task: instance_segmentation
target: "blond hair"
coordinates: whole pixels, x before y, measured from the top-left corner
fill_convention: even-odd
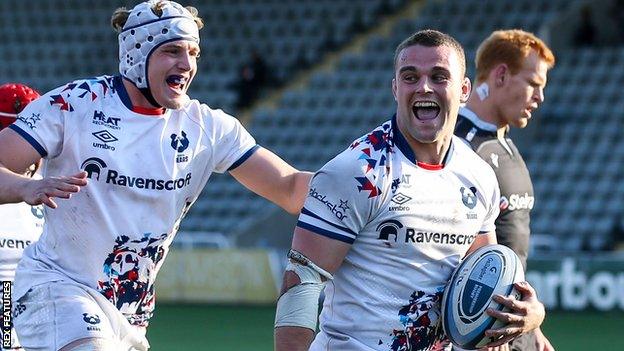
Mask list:
[[[131,10],[128,10],[124,7],[118,7],[114,12],[111,17],[111,25],[116,32],[120,33],[122,30],[127,20]],[[204,25],[202,19],[198,15],[198,11],[195,7],[191,6],[184,7],[190,12],[194,20],[197,25],[198,29],[202,29]],[[164,1],[160,1],[152,7],[152,11],[158,16],[162,16],[162,9],[165,5]]]
[[[533,51],[547,64],[549,69],[553,67],[555,63],[555,59],[554,55],[548,46],[540,39],[531,33],[516,29],[510,30],[501,30],[493,32],[490,36],[481,43],[477,50],[475,61],[476,67],[476,82],[484,82],[492,69],[501,63],[505,63],[509,68],[512,74],[517,74],[522,67],[525,58]]]

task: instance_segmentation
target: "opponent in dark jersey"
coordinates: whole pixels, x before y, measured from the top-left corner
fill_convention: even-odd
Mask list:
[[[525,270],[528,251],[530,228],[530,212],[534,203],[533,188],[528,170],[518,150],[508,136],[509,127],[525,128],[532,113],[543,101],[548,69],[553,67],[555,59],[550,49],[538,38],[532,34],[519,30],[503,30],[492,33],[478,48],[476,58],[476,77],[473,91],[466,104],[460,111],[455,131],[456,135],[462,138],[487,162],[492,166],[498,180],[501,194],[500,203],[500,214],[496,221],[496,234],[498,242],[513,249],[521,259]],[[538,327],[535,332],[522,335],[509,344],[512,351],[551,351],[555,350]]]
[[[496,126],[481,120],[470,110],[465,107],[460,109],[455,134],[467,141],[474,151],[492,167],[498,180],[501,193],[500,204],[500,213],[495,223],[498,243],[505,245],[513,249],[521,259],[526,270],[526,264],[530,231],[529,225],[530,221],[530,212],[534,204],[533,188],[529,172],[521,155],[513,142],[505,131],[500,139],[497,135]]]

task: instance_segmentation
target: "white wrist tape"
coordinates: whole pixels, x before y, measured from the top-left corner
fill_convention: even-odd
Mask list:
[[[275,327],[301,327],[310,329],[316,331],[318,312],[318,299],[325,284],[305,284],[301,285],[297,285],[291,288],[279,298],[276,310]]]
[[[287,290],[279,299],[277,305],[275,323],[275,327],[303,327],[316,331],[318,312],[318,302],[320,294],[326,283],[322,278],[323,277],[327,280],[333,279],[333,275],[319,267],[302,254],[292,249],[287,256],[291,259],[285,271],[293,271],[300,278],[300,283]]]

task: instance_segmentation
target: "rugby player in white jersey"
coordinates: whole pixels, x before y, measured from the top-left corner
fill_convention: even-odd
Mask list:
[[[150,346],[144,335],[154,308],[154,280],[183,217],[198,197],[212,172],[229,172],[245,186],[293,213],[298,213],[305,199],[311,174],[297,171],[271,152],[258,146],[251,136],[235,118],[188,97],[186,93],[197,71],[197,59],[200,55],[199,30],[203,25],[196,9],[168,1],[151,1],[138,4],[132,10],[118,9],[110,21],[119,33],[120,75],[74,81],[49,92],[28,106],[13,125],[0,133],[0,150],[12,150],[0,155],[0,203],[21,202],[46,205],[44,231],[39,241],[27,249],[18,267],[13,294],[15,327],[23,347],[46,350],[145,350]],[[38,181],[23,177],[15,173],[43,158],[43,179]]]
[[[42,233],[44,220],[42,205],[34,206],[21,202],[17,203],[0,205],[0,277],[2,293],[10,294],[11,285],[5,286],[8,281],[9,285],[14,280],[15,270],[25,248],[37,240]],[[0,86],[0,131],[16,121],[18,113],[24,109],[26,105],[39,97],[39,93],[26,85],[15,83],[8,83]],[[11,329],[10,346],[6,344],[4,338],[0,346],[0,350],[23,350],[18,342],[15,331]],[[37,162],[24,170],[23,176],[41,178],[36,172],[39,165]]]
[[[465,57],[461,45],[450,36],[433,30],[423,30],[412,35],[397,47],[395,54],[395,73],[391,88],[397,103],[396,113],[391,119],[358,140],[317,172],[311,182],[308,196],[296,227],[276,313],[275,344],[278,351],[319,350],[363,351],[369,350],[449,350],[451,346],[442,331],[440,320],[440,302],[444,288],[453,271],[466,254],[485,244],[496,242],[494,221],[499,213],[499,191],[494,172],[486,163],[453,133],[460,103],[466,101],[470,92],[470,82],[465,76]],[[510,324],[503,328],[486,331],[497,339],[488,346],[497,347],[520,334],[538,327],[544,319],[544,308],[529,285],[524,282],[516,285],[524,296],[521,302],[502,295],[495,298],[511,308],[511,313],[488,311],[492,315]],[[320,319],[320,331],[312,341],[316,327],[319,292],[325,286],[325,297]]]

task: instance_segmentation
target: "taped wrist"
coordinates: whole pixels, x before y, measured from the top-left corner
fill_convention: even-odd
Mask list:
[[[304,255],[294,250],[290,250],[288,256],[290,260],[285,271],[292,271],[299,277],[300,283],[288,289],[279,299],[277,305],[275,323],[275,327],[301,327],[310,329],[316,331],[317,320],[318,316],[318,302],[320,294],[325,285],[327,280],[333,279],[332,275],[315,264]]]

